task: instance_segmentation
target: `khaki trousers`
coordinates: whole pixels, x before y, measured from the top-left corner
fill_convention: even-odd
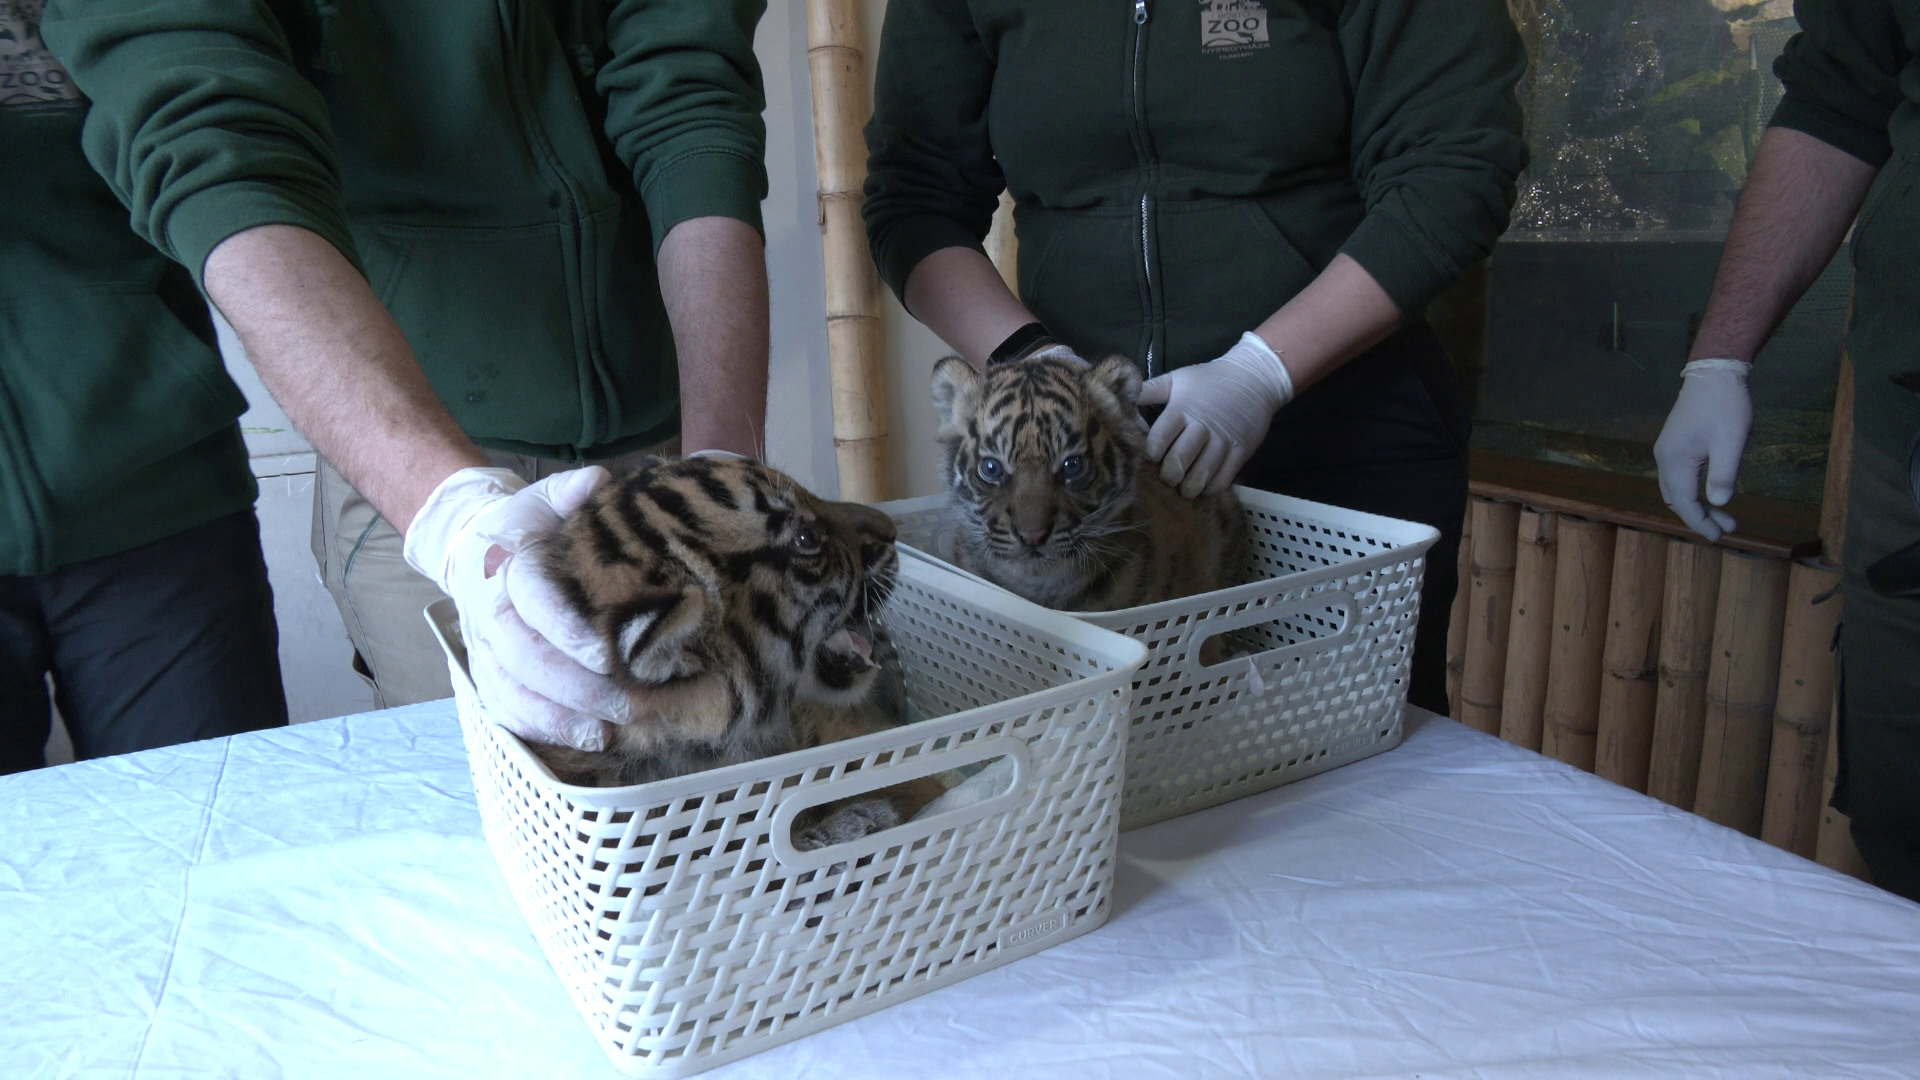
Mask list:
[[[444,597],[438,587],[404,562],[402,535],[322,458],[316,468],[311,544],[322,581],[334,599],[354,650],[353,669],[372,686],[377,708],[388,708],[452,696],[451,680],[445,656],[422,614],[425,607]],[[530,482],[579,466],[573,463],[483,449],[490,465],[511,469]],[[678,454],[678,438],[658,446],[613,458],[591,461],[619,473],[651,455]]]

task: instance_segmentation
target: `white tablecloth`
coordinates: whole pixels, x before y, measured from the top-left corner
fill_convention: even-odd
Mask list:
[[[710,1073],[716,1077],[1348,1077],[1705,1075],[1807,1077],[1920,1075],[1920,907],[1445,720],[1415,716],[1403,747],[1348,768],[1123,836],[1113,916],[1107,926],[1044,953]],[[482,841],[452,703],[444,702],[0,778],[0,1077],[615,1077],[537,950]]]

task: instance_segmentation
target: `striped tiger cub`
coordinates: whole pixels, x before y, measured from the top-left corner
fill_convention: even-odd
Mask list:
[[[598,786],[634,784],[704,770],[866,734],[902,722],[905,698],[897,656],[871,617],[897,582],[898,562],[891,519],[870,507],[822,500],[776,469],[741,458],[658,459],[604,485],[539,545],[544,567],[567,601],[606,641],[615,660],[613,674],[635,705],[632,721],[616,727],[610,747],[596,753],[546,745],[532,748],[564,782]],[[829,806],[796,830],[795,845],[807,849],[848,840],[907,820],[945,787],[930,777]]]
[[[1092,364],[1060,346],[1018,361],[993,365],[983,374],[961,357],[946,357],[933,369],[932,396],[939,415],[956,564],[1037,604],[1065,611],[1095,611],[1128,608],[1236,585],[1249,556],[1250,536],[1240,504],[1232,492],[1189,500],[1162,481],[1156,468],[1142,468],[1146,435],[1136,408],[1142,379],[1133,362],[1117,355]]]

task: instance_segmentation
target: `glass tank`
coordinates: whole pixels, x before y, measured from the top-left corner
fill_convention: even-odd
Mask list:
[[[1765,124],[1782,92],[1771,65],[1796,28],[1789,0],[1510,0],[1533,61],[1521,90],[1533,163],[1522,181],[1511,229],[1495,249],[1488,286],[1484,368],[1479,377],[1474,445],[1519,457],[1654,477],[1651,446],[1679,389],[1679,373],[1703,313],[1736,200]],[[1742,491],[1819,503],[1852,268],[1843,250],[1761,353],[1751,383],[1757,417],[1741,477]]]

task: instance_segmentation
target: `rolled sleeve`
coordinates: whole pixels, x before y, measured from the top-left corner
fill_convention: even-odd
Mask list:
[[[1365,218],[1340,249],[1369,272],[1404,313],[1418,313],[1472,263],[1488,254],[1508,223],[1519,174],[1526,164],[1521,112],[1513,90],[1526,65],[1526,54],[1502,0],[1462,0],[1453,4],[1422,3],[1418,0],[1382,0],[1350,6],[1340,23],[1340,35],[1353,87],[1352,167],[1366,207]]]
[[[753,45],[754,31],[767,6],[760,0],[625,0],[615,5],[607,23],[611,57],[597,75],[597,88],[608,100],[606,132],[647,208],[655,251],[675,225],[695,217],[722,216],[737,219],[764,233],[760,206],[769,191],[765,165],[764,89]]]
[[[1881,0],[1800,0],[1795,11],[1802,30],[1790,41],[1773,69],[1786,90],[1768,125],[1800,131],[1877,167],[1887,162],[1893,151],[1888,131],[1893,112],[1904,101],[1899,84],[1900,72],[1912,59],[1903,48],[1900,28],[1890,5]]]

